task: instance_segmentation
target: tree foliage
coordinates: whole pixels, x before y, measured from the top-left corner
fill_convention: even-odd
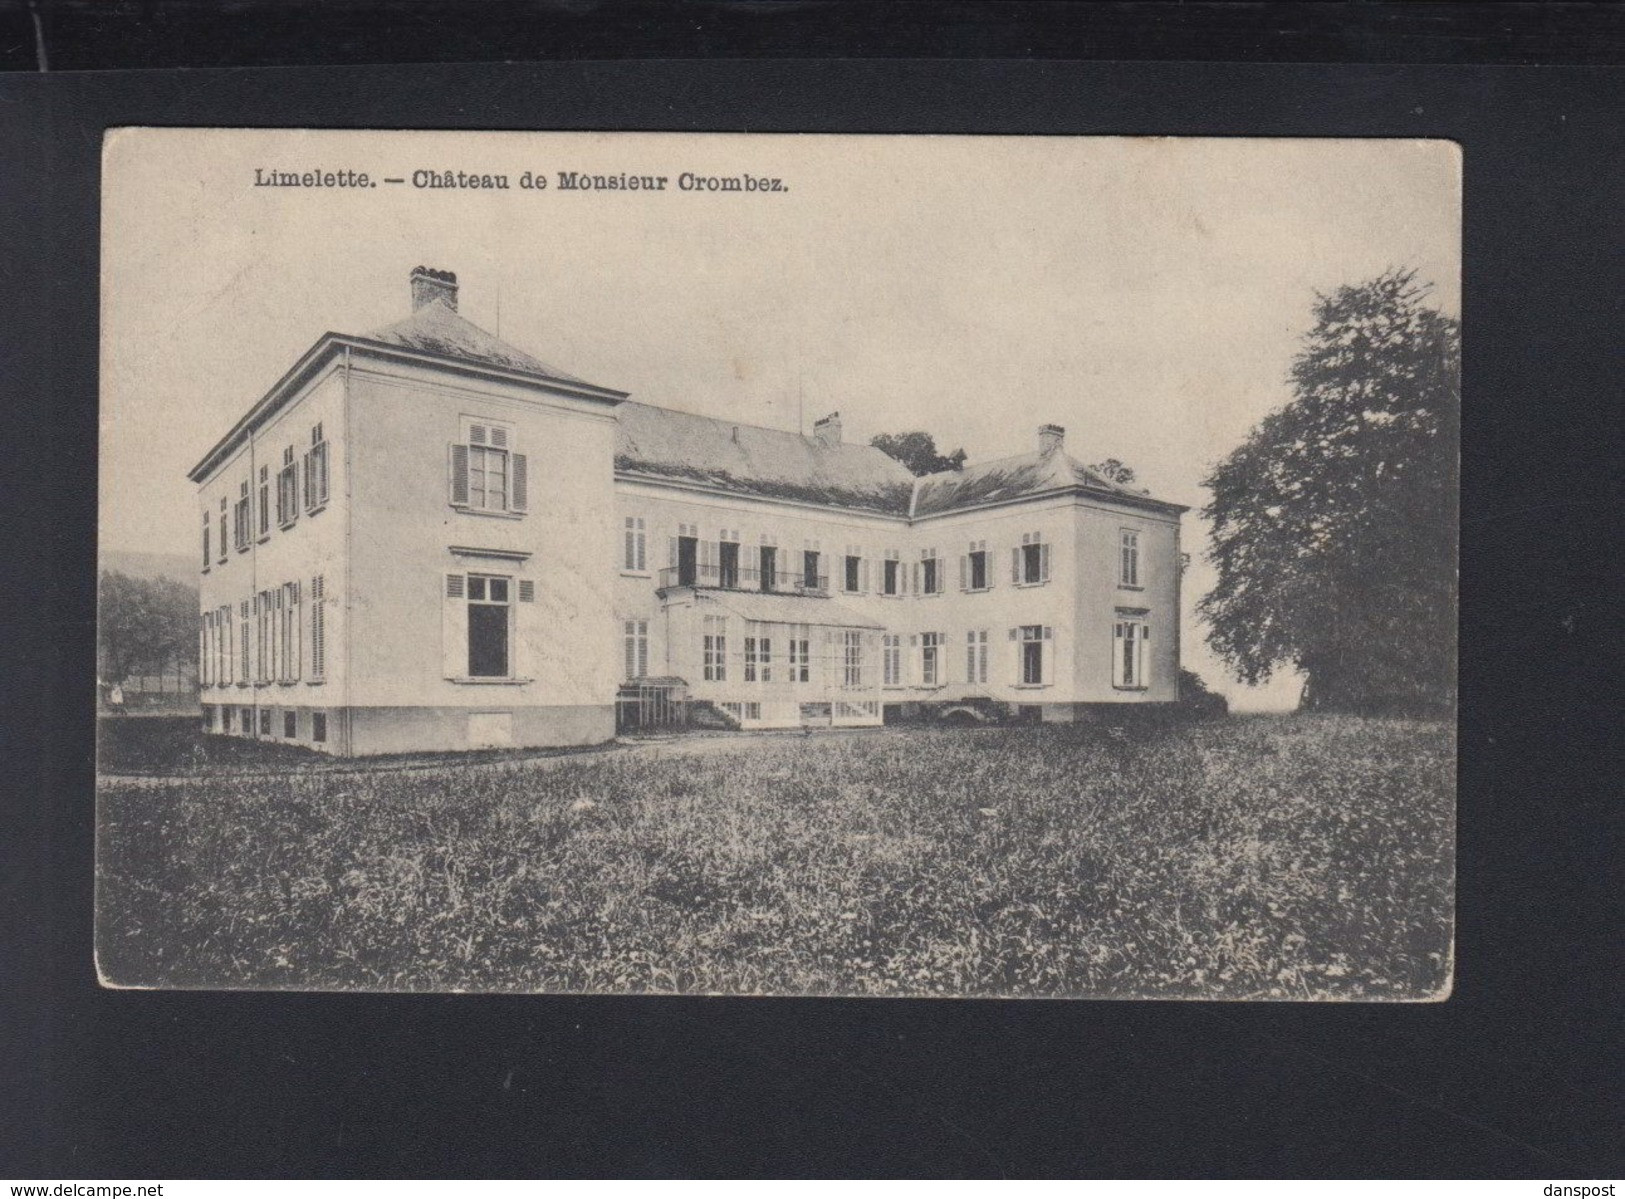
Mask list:
[[[1135,473],[1134,469],[1115,458],[1108,458],[1102,462],[1091,465],[1089,469],[1118,484],[1126,486],[1135,483]]]
[[[1199,605],[1210,643],[1246,683],[1261,682],[1286,663],[1305,673],[1305,707],[1370,712],[1422,712],[1448,709],[1454,699],[1457,466],[1459,419],[1459,324],[1425,303],[1428,290],[1410,270],[1391,270],[1372,280],[1317,297],[1313,326],[1291,368],[1293,401],[1269,416],[1204,481],[1213,498],[1202,513],[1212,526],[1210,557],[1219,581]]]
[[[872,438],[870,444],[902,463],[916,476],[962,469],[967,456],[965,451],[961,448],[948,455],[939,454],[933,435],[922,431],[912,431],[898,434],[879,434]]]
[[[198,604],[196,590],[166,577],[150,579],[132,577],[116,571],[102,571],[99,588],[98,629],[101,677],[108,682],[121,682],[136,673],[157,672],[172,663],[191,663],[195,657]]]

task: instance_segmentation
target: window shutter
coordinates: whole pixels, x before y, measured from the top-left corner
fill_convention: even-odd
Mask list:
[[[469,501],[468,470],[469,456],[468,446],[461,444],[452,444],[449,449],[450,502],[455,505],[467,505]]]
[[[1137,647],[1136,680],[1137,686],[1148,687],[1150,682],[1148,669],[1149,661],[1148,641],[1149,637],[1149,625],[1141,624],[1139,631],[1139,637]]]
[[[1021,551],[1020,547],[1012,547],[1012,583],[1021,583]]]
[[[486,428],[483,424],[471,424],[469,427],[469,440],[472,445],[487,445]]]
[[[515,677],[534,678],[538,670],[539,660],[537,627],[540,617],[534,598],[534,580],[523,579],[516,581],[515,591],[519,602],[511,608],[513,643],[512,672]]]
[[[1041,682],[1048,685],[1054,683],[1055,675],[1055,646],[1052,627],[1044,626],[1042,632],[1043,642],[1041,664]]]
[[[313,681],[325,678],[325,622],[324,605],[325,601],[323,576],[314,576],[311,581],[310,595],[311,603],[311,674]]]
[[[467,608],[465,598],[465,576],[460,573],[448,573],[444,575],[442,634],[443,674],[445,678],[458,678],[466,676],[468,668],[467,631]]]
[[[301,584],[297,582],[291,584],[291,596],[292,604],[289,624],[292,641],[291,654],[291,681],[297,682],[302,678],[303,662],[303,629]]]
[[[318,504],[325,504],[329,498],[329,456],[328,443],[324,440],[317,448],[317,469],[318,480],[316,486]]]
[[[528,477],[527,455],[515,453],[511,455],[511,494],[510,511],[523,513],[528,509]]]
[[[305,450],[303,455],[304,467],[302,502],[307,511],[316,507],[315,492],[315,448]]]
[[[1022,669],[1022,643],[1019,628],[1011,628],[1008,634],[1011,652],[1011,681],[1016,684],[1020,684],[1023,680]]]
[[[1050,544],[1046,542],[1040,545],[1040,581],[1048,583],[1050,576]]]
[[[960,578],[960,587],[963,591],[969,588],[969,559],[967,555],[961,555],[959,560]]]
[[[863,558],[860,562],[860,592],[865,594],[869,592],[870,588],[870,564],[868,558]]]
[[[911,586],[912,593],[919,593],[920,589],[921,563],[917,561],[913,563],[910,573],[912,579]]]
[[[1112,664],[1111,678],[1113,686],[1123,686],[1123,653],[1124,625],[1121,621],[1113,625]]]

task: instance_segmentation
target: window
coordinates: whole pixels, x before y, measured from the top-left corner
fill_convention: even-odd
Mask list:
[[[243,734],[252,736],[254,729],[252,715],[253,709],[246,706],[240,707],[240,727]]]
[[[1143,621],[1131,619],[1119,619],[1114,626],[1113,686],[1124,689],[1144,689],[1149,685],[1148,656],[1149,625]]]
[[[318,682],[325,679],[325,576],[314,576],[311,581],[310,593],[311,681]]]
[[[865,589],[866,583],[865,576],[865,563],[857,547],[849,547],[844,558],[843,590],[848,593],[857,593]]]
[[[235,547],[240,553],[248,549],[252,539],[250,484],[245,479],[240,485],[240,492],[234,515],[234,529]]]
[[[988,634],[986,629],[967,631],[966,662],[966,683],[987,683]]]
[[[989,557],[985,540],[970,542],[967,554],[961,558],[961,588],[970,591],[979,591],[988,589],[991,585],[991,573],[989,567]]]
[[[327,714],[323,712],[313,712],[311,716],[311,740],[316,743],[325,743],[327,739]]]
[[[489,513],[523,513],[527,507],[528,477],[527,456],[513,451],[513,432],[509,426],[485,421],[464,421],[463,441],[450,446],[451,505],[465,510]]]
[[[522,643],[514,633],[518,619],[514,608],[515,598],[520,606],[534,602],[534,585],[528,580],[516,580],[500,575],[448,573],[444,577],[442,608],[442,667],[445,677],[459,682],[474,679],[515,680],[515,648]]]
[[[766,630],[751,624],[750,631],[744,639],[744,682],[772,682],[771,671],[772,648],[770,637],[762,635]]]
[[[882,642],[883,666],[883,685],[889,687],[902,686],[901,657],[901,635],[883,635]]]
[[[726,681],[726,618],[718,616],[705,616],[703,630],[703,677],[705,681]]]
[[[792,627],[789,642],[789,681],[805,683],[810,681],[810,640],[806,625]]]
[[[1049,578],[1050,556],[1049,545],[1043,542],[1041,533],[1022,534],[1022,545],[1013,548],[1012,581],[1022,585],[1033,585],[1047,582]]]
[[[932,687],[940,685],[940,657],[943,638],[941,633],[929,632],[920,635],[921,649],[921,660],[920,678],[922,686]]]
[[[682,524],[676,537],[670,540],[671,566],[676,569],[677,585],[694,586],[698,580],[698,527],[693,525]]]
[[[718,580],[721,587],[731,589],[738,589],[740,577],[740,545],[737,531],[722,530],[719,542],[719,569]]]
[[[234,709],[228,706],[222,705],[219,710],[220,716],[220,727],[222,732],[228,733],[232,730],[233,716]]]
[[[624,620],[623,624],[624,666],[625,678],[633,679],[646,677],[648,672],[648,620]]]
[[[297,713],[293,710],[284,710],[284,725],[283,734],[286,739],[297,739]]]
[[[1120,534],[1120,586],[1135,588],[1140,587],[1139,536],[1137,531],[1124,529]]]
[[[298,485],[298,464],[294,447],[289,445],[284,450],[282,467],[277,476],[277,510],[279,527],[287,528],[297,520],[300,509]]]
[[[777,546],[763,543],[759,548],[760,589],[764,592],[771,592],[775,590],[777,582]]]
[[[646,533],[644,517],[625,517],[624,522],[623,567],[625,571],[642,572],[646,570]]]
[[[272,731],[272,711],[268,708],[262,708],[259,712],[259,735],[269,737]]]
[[[918,568],[918,593],[929,595],[943,593],[943,577],[942,562],[937,550],[933,548],[923,550]]]
[[[212,549],[212,533],[210,513],[206,508],[202,515],[202,572],[207,573],[211,567]]]
[[[855,688],[862,685],[862,652],[861,633],[855,630],[848,630],[843,632],[843,686]]]
[[[270,528],[270,465],[260,465],[258,475],[257,505],[258,509],[257,536],[262,539],[269,536]]]
[[[223,565],[228,559],[228,513],[229,501],[227,497],[221,497],[218,531],[218,562]]]
[[[510,676],[510,581],[507,577],[470,574],[467,578],[467,676],[473,678],[503,678]]]
[[[1050,626],[1020,626],[1010,631],[1011,640],[1017,643],[1018,652],[1017,675],[1020,685],[1027,686],[1045,685],[1051,681],[1049,656],[1045,651],[1045,643],[1051,640],[1053,635]]]
[[[269,682],[270,648],[270,619],[271,609],[269,592],[262,591],[255,596],[253,602],[255,621],[255,667],[254,680],[259,683]]]
[[[279,598],[279,621],[281,626],[278,638],[281,652],[279,662],[279,680],[285,684],[299,681],[302,665],[302,622],[299,611],[302,599],[300,582],[283,584]]]
[[[324,440],[322,423],[318,423],[312,428],[311,447],[304,453],[304,486],[303,497],[306,511],[313,514],[327,503],[329,489],[328,476],[328,443]]]
[[[240,618],[239,631],[240,651],[239,676],[238,681],[240,685],[246,685],[251,679],[250,618],[250,600],[240,601]]]
[[[899,551],[887,551],[883,566],[883,574],[881,594],[888,596],[896,596],[901,593],[902,581],[902,574]]]
[[[803,588],[807,590],[825,590],[826,581],[821,575],[821,552],[816,549],[808,549],[803,551]]]

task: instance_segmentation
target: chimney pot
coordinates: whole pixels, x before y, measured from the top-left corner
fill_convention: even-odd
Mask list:
[[[1061,449],[1064,443],[1065,431],[1064,427],[1054,424],[1044,424],[1038,428],[1038,441],[1040,453],[1048,455]]]
[[[832,448],[842,443],[842,426],[840,413],[836,410],[813,424],[813,436],[818,443],[825,448]]]
[[[418,266],[411,272],[410,281],[412,308],[414,312],[437,300],[441,300],[453,311],[457,311],[458,286],[456,276],[453,272]]]

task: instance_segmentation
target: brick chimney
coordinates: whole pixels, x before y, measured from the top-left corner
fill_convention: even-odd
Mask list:
[[[1038,442],[1039,452],[1044,455],[1049,455],[1060,450],[1064,444],[1065,431],[1064,427],[1054,424],[1045,424],[1038,427]]]
[[[813,437],[823,448],[832,448],[842,443],[842,424],[838,410],[815,422],[813,426]]]
[[[435,300],[443,300],[452,310],[456,312],[458,287],[456,277],[453,272],[418,266],[411,272],[410,279],[412,306],[414,313]]]

